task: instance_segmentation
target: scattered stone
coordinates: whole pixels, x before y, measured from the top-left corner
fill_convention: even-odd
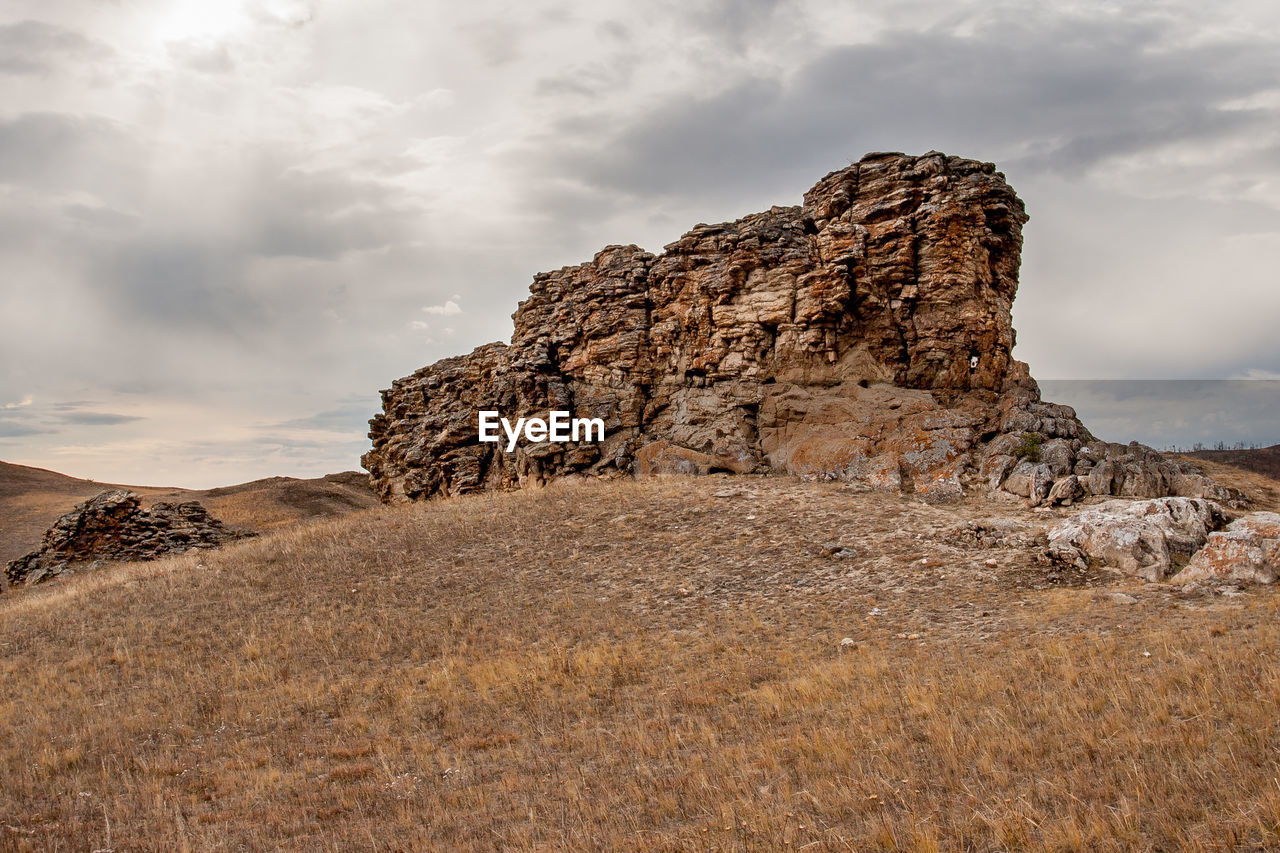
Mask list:
[[[1129,605],[1137,604],[1139,600],[1135,597],[1124,593],[1112,593],[1109,597],[1112,601],[1118,604]]]
[[[1195,554],[1185,568],[1173,580],[1182,583],[1207,580],[1227,580],[1249,583],[1273,584],[1280,573],[1280,514],[1272,512],[1256,512],[1237,519],[1223,530],[1210,534],[1204,547]]]
[[[226,528],[198,502],[157,503],[149,509],[142,509],[139,496],[126,490],[113,490],[100,493],[59,518],[45,534],[41,548],[8,564],[6,574],[11,584],[35,584],[81,569],[96,569],[111,561],[148,560],[197,548],[210,548],[253,534]]]
[[[1199,498],[1170,497],[1137,501],[1111,500],[1079,512],[1052,528],[1048,534],[1047,556],[1055,564],[1086,569],[1095,564],[1109,565],[1151,581],[1161,581],[1189,559],[1206,541],[1210,533],[1226,524],[1226,516],[1219,504]]]
[[[946,531],[946,537],[951,540],[956,540],[984,548],[1009,547],[1025,547],[1034,544],[1035,538],[1027,523],[1014,518],[996,517],[965,523]]]

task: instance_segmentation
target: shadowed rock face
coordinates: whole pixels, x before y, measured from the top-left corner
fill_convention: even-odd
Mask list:
[[[46,533],[41,548],[8,564],[6,574],[11,584],[34,584],[100,561],[147,560],[196,548],[209,548],[252,534],[225,528],[198,502],[157,503],[148,509],[142,509],[138,495],[124,489],[101,493],[60,517]]]
[[[589,263],[537,275],[515,314],[511,345],[494,343],[419,370],[382,393],[383,411],[370,422],[373,447],[362,459],[382,500],[393,501],[525,485],[572,473],[599,475],[769,471],[866,482],[939,500],[957,499],[969,487],[1002,488],[1034,502],[1070,502],[1091,493],[1141,496],[1217,494],[1205,479],[1145,448],[1096,441],[1068,407],[1044,403],[1024,364],[1010,358],[1015,338],[1011,320],[1026,216],[1022,202],[992,165],[933,152],[920,157],[875,153],[820,180],[797,207],[777,207],[730,223],[697,226],[656,256],[631,245],[606,247]],[[505,447],[478,441],[478,411],[496,410],[511,420],[561,410],[606,422],[606,439],[598,444],[548,443]]]

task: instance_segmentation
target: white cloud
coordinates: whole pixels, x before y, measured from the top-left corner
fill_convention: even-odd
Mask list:
[[[462,310],[455,301],[450,300],[441,305],[436,305],[424,306],[422,309],[423,313],[432,316],[454,316],[462,313]]]

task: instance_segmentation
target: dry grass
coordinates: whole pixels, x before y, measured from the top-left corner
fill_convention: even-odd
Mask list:
[[[74,478],[47,470],[0,462],[0,576],[6,563],[37,548],[46,530],[62,515],[79,503],[109,488],[127,488],[139,494],[147,507],[156,502],[199,501],[225,524],[257,530],[269,530],[317,518],[335,517],[378,504],[364,474],[349,472],[306,480],[278,477],[227,487],[201,491],[167,487],[121,486]]]
[[[546,490],[368,512],[279,532],[218,551],[123,567],[0,596],[0,848],[22,850],[1064,850],[1258,850],[1279,848],[1280,626],[1274,594],[1196,595],[1128,583],[1064,585],[1017,548],[981,550],[948,534],[955,521],[1020,511],[975,502],[950,510],[793,480],[711,479],[557,485]],[[833,541],[857,549],[855,558],[824,557]],[[1138,600],[1124,605],[1109,596],[1120,588]]]
[[[1280,481],[1280,443],[1269,447],[1234,450],[1212,450],[1194,451],[1185,455],[1185,458],[1214,462],[1265,476],[1274,481]]]
[[[1214,480],[1232,485],[1245,491],[1252,499],[1252,509],[1274,511],[1280,511],[1280,484],[1275,477],[1256,469],[1264,467],[1268,459],[1264,458],[1264,454],[1275,455],[1272,448],[1256,451],[1223,451],[1235,455],[1237,459],[1254,454],[1254,471],[1243,465],[1228,461],[1231,457],[1218,457],[1216,451],[1212,452],[1215,456],[1208,458],[1192,454],[1178,454],[1175,458],[1190,463]]]

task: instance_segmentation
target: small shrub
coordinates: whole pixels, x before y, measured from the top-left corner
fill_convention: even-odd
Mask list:
[[[1043,441],[1042,436],[1036,432],[1024,432],[1019,443],[1014,450],[1015,455],[1021,459],[1026,459],[1032,462],[1039,462],[1041,457],[1041,449]]]

